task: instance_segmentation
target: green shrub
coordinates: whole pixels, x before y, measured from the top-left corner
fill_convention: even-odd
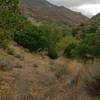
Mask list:
[[[19,44],[26,48],[27,48],[31,51],[42,51],[46,50],[47,51],[49,56],[52,58],[56,58],[57,56],[57,49],[56,51],[57,45],[57,41],[58,43],[61,37],[61,34],[58,32],[60,31],[55,28],[47,25],[43,25],[38,27],[34,26],[30,23],[27,21],[26,23],[25,21],[24,28],[23,26],[21,30],[20,28],[15,32],[14,36],[14,40]]]
[[[27,26],[26,28],[21,31],[22,30],[16,31],[14,38],[15,41],[19,44],[26,48],[27,48],[31,51],[38,51],[46,49],[48,46],[48,37],[43,33],[41,31],[38,27],[32,26]]]
[[[6,48],[9,44],[11,41],[12,35],[15,29],[16,23],[17,22],[16,19],[16,15],[18,11],[18,0],[1,0],[0,3],[0,47],[2,47]]]
[[[19,44],[26,48],[27,48],[31,51],[41,51],[48,50],[48,55],[52,56],[52,58],[56,58],[57,56],[57,52],[56,50],[57,44],[64,34],[63,33],[64,29],[57,26],[56,28],[56,25],[42,25],[38,27],[39,26],[33,26],[31,22],[27,20],[28,19],[20,15],[19,9],[18,6],[18,0],[3,0],[1,1],[0,2],[0,32],[1,32],[0,35],[0,46],[6,47],[13,39]],[[53,44],[53,48],[52,46]]]
[[[72,36],[67,36],[66,38],[66,42],[65,41],[64,46],[66,44],[66,46],[64,48],[64,56],[68,58],[73,58],[74,56],[74,50],[76,47],[79,41],[74,37]]]
[[[8,48],[9,45],[12,39],[11,40],[11,35],[8,33],[9,34],[5,33],[6,32],[1,29],[0,30],[0,48]]]
[[[81,38],[84,38],[87,34],[96,33],[97,29],[99,28],[100,30],[100,16],[98,14],[98,18],[94,18],[92,19],[88,22],[86,23],[88,24],[80,25],[79,27],[75,28],[72,30],[72,34],[75,36],[77,36]]]
[[[73,55],[75,49],[77,45],[76,43],[72,43],[70,44],[66,47],[66,48],[64,52],[65,57],[69,58],[73,58],[74,57],[74,53]]]
[[[48,56],[53,59],[56,59],[58,57],[58,53],[56,48],[52,46],[48,48]]]
[[[86,35],[84,39],[82,40],[81,41],[77,47],[75,51],[76,51],[76,56],[80,57],[79,58],[87,60],[96,58],[100,58],[100,33],[92,33],[87,35]]]

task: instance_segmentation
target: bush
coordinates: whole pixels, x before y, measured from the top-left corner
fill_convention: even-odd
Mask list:
[[[74,50],[76,47],[79,41],[74,37],[72,36],[67,36],[66,41],[64,44],[66,44],[65,48],[64,49],[64,56],[68,58],[73,58],[74,56]]]
[[[56,59],[58,57],[58,53],[56,48],[52,46],[53,47],[49,47],[48,50],[48,56],[53,59]]]
[[[65,57],[69,58],[73,58],[74,56],[74,54],[73,53],[77,45],[76,43],[73,43],[69,44],[66,48],[64,52]]]
[[[13,59],[13,58],[7,54],[3,53],[2,52],[0,59],[0,70],[5,71],[11,70],[13,67],[13,61],[12,63]]]
[[[85,59],[86,61],[90,59],[93,60],[95,58],[100,58],[100,33],[93,33],[86,35],[84,39],[82,40],[81,41],[77,47],[75,51],[76,51],[76,56],[77,56],[82,59]]]
[[[38,51],[46,49],[48,46],[48,40],[47,36],[43,33],[41,31],[38,27],[32,26],[28,25],[30,26],[27,26],[24,30],[23,28],[21,32],[21,30],[17,31],[16,32],[14,38],[15,41],[19,44],[26,48],[27,48],[31,51]],[[28,24],[28,23],[29,22],[25,23]]]
[[[35,30],[32,29],[28,29],[28,26],[24,31],[20,32],[22,31],[17,31],[15,34],[14,39],[16,42],[24,47],[29,49],[30,51],[34,51],[38,50],[43,49],[47,46],[45,46],[46,44],[46,38],[42,35],[44,34],[39,33],[36,28]]]
[[[57,45],[57,41],[58,43],[61,37],[61,34],[57,31],[60,31],[55,28],[51,26],[45,25],[47,26],[43,25],[38,27],[34,26],[30,23],[27,21],[26,23],[25,21],[24,28],[23,26],[21,30],[20,28],[15,32],[14,39],[18,44],[19,44],[26,48],[27,48],[31,51],[44,51],[44,50],[48,51],[48,55],[52,58],[56,58],[57,56],[57,51],[56,49]],[[25,26],[26,25],[28,26]]]
[[[8,33],[9,34],[5,33],[1,28],[0,30],[0,48],[7,48],[11,41],[12,40],[10,34]]]
[[[16,16],[18,9],[18,1],[16,0],[1,0],[0,3],[0,47],[2,47],[6,48],[9,44],[11,41],[12,35],[15,29],[16,23]]]
[[[78,36],[80,38],[84,38],[87,34],[96,33],[97,29],[99,28],[100,30],[100,16],[98,14],[98,18],[94,18],[90,21],[86,23],[88,24],[80,25],[79,27],[75,28],[72,29],[72,32],[73,36]]]
[[[9,42],[14,38],[15,41],[19,44],[26,48],[27,48],[31,51],[37,51],[48,50],[48,55],[52,56],[52,58],[56,58],[57,56],[56,49],[57,43],[61,38],[64,34],[62,34],[63,30],[63,28],[61,28],[57,26],[57,27],[54,25],[42,25],[38,27],[37,26],[33,26],[31,22],[27,20],[28,19],[20,15],[18,7],[18,0],[3,0],[1,1],[0,2],[0,10],[1,8],[0,15],[0,33],[1,31],[0,36],[0,46],[4,46],[4,47],[8,46]],[[53,48],[52,46],[53,44]]]

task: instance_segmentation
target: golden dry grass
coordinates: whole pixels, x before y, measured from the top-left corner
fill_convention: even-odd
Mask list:
[[[13,50],[13,53],[10,52],[10,54],[7,52],[3,50],[0,50],[1,51],[0,54],[2,56],[1,54],[8,56],[13,57],[13,60],[9,58],[9,59],[12,63],[11,62],[12,67],[13,65],[12,70],[8,71],[5,72],[5,71],[0,70],[0,100],[100,100],[96,98],[94,99],[86,94],[81,90],[81,84],[80,86],[81,80],[79,80],[79,73],[81,69],[83,66],[82,64],[75,60],[71,61],[62,57],[57,58],[59,59],[53,60],[42,54],[41,55],[37,53],[31,53],[21,47],[17,45],[13,45],[9,48]],[[21,64],[21,68],[20,66]],[[85,94],[85,98],[84,96]]]

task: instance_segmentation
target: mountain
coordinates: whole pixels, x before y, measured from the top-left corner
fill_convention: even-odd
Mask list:
[[[79,35],[77,36],[84,35],[90,33],[95,33],[99,28],[100,30],[100,13],[94,16],[88,21],[86,23],[82,24],[78,27],[73,30],[73,35]]]
[[[34,20],[38,22],[49,23],[53,23],[51,22],[58,24],[56,25],[70,26],[74,26],[79,25],[79,24],[87,21],[88,19],[87,17],[78,12],[71,11],[71,10],[66,8],[62,6],[57,6],[52,4],[45,0],[21,0],[20,5],[22,14],[27,17],[33,21],[34,21]]]
[[[98,14],[94,16],[93,16],[92,20],[95,20],[100,22],[100,13]]]

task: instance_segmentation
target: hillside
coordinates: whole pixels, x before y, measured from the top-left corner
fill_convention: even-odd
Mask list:
[[[72,83],[76,80],[78,73],[79,75],[79,69],[81,68],[81,64],[76,61],[72,61],[68,60],[63,57],[58,58],[60,59],[53,60],[42,54],[36,53],[38,54],[34,53],[33,54],[29,52],[15,43],[9,48],[13,51],[13,53],[0,49],[0,91],[0,100],[67,100],[73,100],[71,99],[76,98],[75,100],[78,98],[78,94],[75,91],[77,90],[74,90],[74,83]],[[2,67],[1,65],[2,62]],[[92,100],[94,99],[89,99]],[[12,61],[13,59],[13,63]],[[73,92],[73,96],[72,94]]]
[[[28,17],[30,19],[34,21],[35,19],[38,22],[53,23],[51,22],[58,24],[58,25],[67,26],[75,26],[87,21],[88,19],[87,17],[78,12],[71,11],[71,10],[66,8],[62,6],[58,6],[51,4],[45,0],[21,0],[21,10],[23,15]]]
[[[24,13],[25,17],[20,13],[19,4],[18,0],[2,0],[0,3],[1,12],[0,10],[0,100],[100,100],[100,16],[99,14],[94,17],[89,21],[84,24],[83,22],[77,29],[73,29],[73,33],[82,33],[81,39],[75,37],[70,34],[72,33],[66,35],[65,29],[54,24],[42,24],[38,26],[32,24],[34,23],[30,22],[34,20],[28,16]],[[49,7],[51,9],[50,5],[56,8],[58,7],[49,3],[44,0],[36,0],[34,3],[33,0],[25,0],[28,1],[24,4],[30,5],[29,7],[34,4],[36,7],[42,4],[45,10]],[[61,21],[59,15],[64,12],[56,12],[59,14],[55,17],[50,16],[50,18],[58,18],[61,25],[63,25],[62,20],[66,20],[61,17]],[[56,15],[55,9],[51,13],[48,11],[50,15],[54,12]],[[77,25],[72,23],[71,27]],[[77,18],[77,14],[75,18],[73,15],[72,19]],[[49,22],[45,19],[43,22]],[[59,6],[57,11],[59,11]],[[31,19],[30,21],[27,19]],[[69,29],[71,28],[65,27]]]
[[[98,15],[93,16],[90,20],[83,24],[82,24],[78,27],[74,29],[73,30],[73,35],[82,36],[80,35],[85,35],[89,33],[95,33],[96,31],[100,29],[100,14],[96,14]]]
[[[82,79],[80,79],[80,75],[84,75],[86,78],[87,79],[88,79],[85,75],[87,75],[87,70],[84,74],[82,71],[84,67],[84,65],[80,63],[76,60],[70,60],[63,57],[59,57],[58,59],[54,60],[51,59],[47,56],[41,53],[31,53],[27,50],[15,43],[12,43],[14,44],[10,46],[10,50],[12,51],[6,51],[2,49],[0,49],[0,100],[67,100],[98,100],[100,99],[98,96],[98,98],[94,96],[89,95],[86,91],[87,91],[84,87],[84,83],[82,83]],[[85,64],[85,66],[92,66],[95,64],[87,63],[89,64]],[[100,64],[98,60],[98,63],[96,64]],[[89,80],[91,77],[90,75]],[[13,63],[12,61],[13,59]]]
[[[100,22],[100,13],[92,17],[92,20],[96,20]]]

